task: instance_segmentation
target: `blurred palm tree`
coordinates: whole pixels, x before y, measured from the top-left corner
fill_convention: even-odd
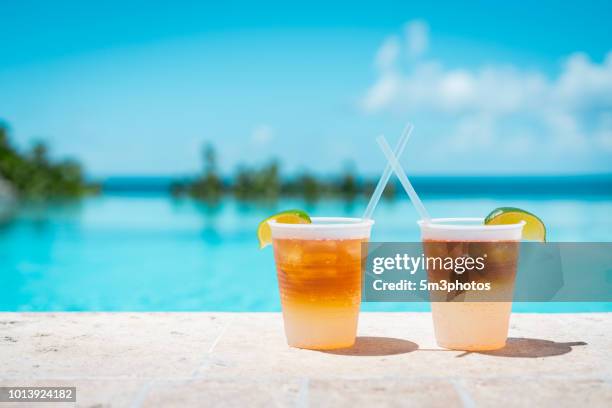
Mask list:
[[[259,169],[242,166],[239,167],[234,178],[234,182],[232,187],[235,197],[242,200],[250,200],[254,199],[267,201],[277,199],[281,191],[281,187],[279,175],[279,166],[276,161],[272,161]]]
[[[48,148],[44,143],[40,142],[35,143],[31,150],[24,154],[20,153],[16,148],[11,145],[7,125],[0,123],[0,176],[9,182],[21,198],[44,199],[55,197],[76,197],[93,190],[93,186],[87,186],[80,164],[76,161],[70,160],[54,163],[48,156]]]
[[[318,182],[318,181],[314,176],[307,172],[305,172],[298,178],[297,185],[297,191],[302,195],[305,200],[309,202],[313,202],[319,199],[324,192],[323,183]]]
[[[342,173],[339,177],[320,178],[306,170],[292,178],[282,178],[279,163],[273,160],[259,167],[255,166],[239,165],[233,177],[224,184],[218,170],[216,152],[211,144],[207,144],[203,151],[203,173],[193,181],[185,180],[173,183],[171,190],[173,194],[180,195],[185,194],[209,202],[216,202],[226,193],[232,193],[238,200],[247,201],[271,201],[276,200],[281,196],[291,196],[304,198],[308,202],[315,202],[323,197],[342,198],[351,203],[358,195],[373,191],[373,182],[359,179],[355,166],[351,161],[346,164]],[[390,198],[395,195],[395,185],[389,184],[385,190],[385,197]]]
[[[360,188],[356,175],[355,166],[353,162],[348,162],[345,166],[344,170],[337,187],[336,188],[343,197],[345,199],[348,201],[353,201],[359,192]]]
[[[224,185],[217,169],[217,159],[216,152],[212,144],[206,143],[202,151],[203,165],[203,173],[193,181],[187,181],[185,180],[176,182],[171,185],[171,190],[172,194],[177,195],[187,194],[207,202],[217,202],[222,196],[224,192]]]
[[[207,144],[204,148],[203,152],[204,170],[202,177],[197,180],[192,186],[192,195],[202,198],[209,201],[217,201],[221,196],[223,192],[223,184],[217,170],[217,162],[216,153],[213,146],[211,144]]]

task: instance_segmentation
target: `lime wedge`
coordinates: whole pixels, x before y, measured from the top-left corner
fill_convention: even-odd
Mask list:
[[[261,249],[267,246],[271,243],[272,239],[271,229],[268,223],[268,221],[274,220],[279,223],[296,224],[310,224],[311,220],[307,213],[301,210],[294,209],[280,212],[271,216],[260,222],[257,231],[257,235]]]
[[[484,224],[489,225],[516,224],[524,220],[526,223],[523,229],[523,239],[546,242],[546,228],[542,220],[535,215],[527,211],[518,208],[510,207],[501,207],[492,211],[485,219]]]

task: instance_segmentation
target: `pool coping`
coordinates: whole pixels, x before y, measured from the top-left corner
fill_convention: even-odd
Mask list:
[[[430,312],[366,312],[361,314],[357,345],[353,349],[325,352],[295,349],[286,346],[281,313],[110,313],[70,312],[65,313],[0,313],[0,386],[60,385],[77,387],[77,406],[105,405],[134,407],[175,405],[196,406],[203,401],[224,406],[309,406],[400,405],[409,398],[415,405],[437,406],[520,405],[552,406],[586,404],[590,406],[612,406],[612,313],[512,314],[509,345],[499,352],[469,353],[442,349],[435,344]]]

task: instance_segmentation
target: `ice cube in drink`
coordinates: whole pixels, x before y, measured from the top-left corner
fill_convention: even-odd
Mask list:
[[[368,241],[372,222],[358,219],[328,218],[313,218],[313,224],[297,225],[271,223],[275,258],[285,328],[288,344],[295,347],[313,349],[334,349],[353,346],[355,340],[361,296],[361,270],[362,244]]]
[[[428,282],[453,281],[483,283],[490,282],[491,291],[472,290],[451,292],[439,290],[430,291],[430,295],[435,334],[438,345],[445,348],[471,351],[500,349],[505,346],[512,304],[512,297],[522,229],[524,223],[492,226],[483,225],[481,219],[435,219],[428,223],[420,222],[425,257],[436,257],[449,258],[486,256],[485,269],[466,272],[460,274],[437,267],[428,267]]]

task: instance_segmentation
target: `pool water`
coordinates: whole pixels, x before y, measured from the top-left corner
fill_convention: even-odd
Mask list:
[[[259,250],[254,230],[260,220],[281,209],[304,208],[314,216],[360,216],[366,202],[324,201],[311,205],[295,200],[285,200],[272,205],[245,204],[228,199],[212,207],[188,199],[176,200],[162,193],[147,195],[105,195],[68,203],[22,205],[10,220],[0,225],[0,311],[279,311],[280,307],[272,249]],[[496,206],[514,206],[524,208],[540,215],[547,224],[549,241],[610,241],[612,237],[612,197],[551,199],[531,198],[424,198],[432,217],[484,216]],[[405,198],[381,203],[376,211],[372,239],[380,241],[418,241],[417,214]],[[531,312],[592,311],[611,311],[612,307],[608,303],[516,304],[514,310]],[[428,303],[367,303],[362,310],[429,310]]]

